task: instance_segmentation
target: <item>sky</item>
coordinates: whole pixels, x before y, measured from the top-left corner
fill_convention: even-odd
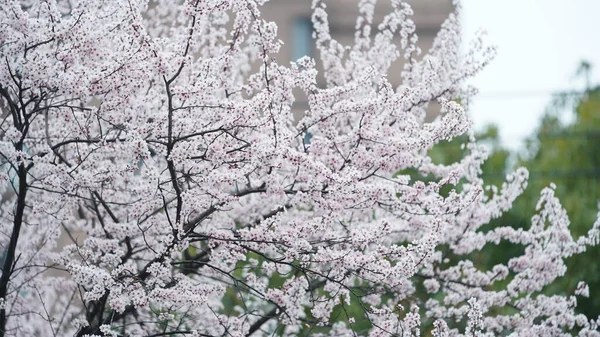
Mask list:
[[[478,29],[483,29],[488,32],[487,41],[496,46],[498,53],[496,59],[471,82],[479,88],[480,93],[473,102],[470,111],[477,130],[492,122],[499,126],[501,139],[504,145],[514,150],[519,149],[525,137],[533,133],[551,98],[551,93],[557,91],[584,90],[585,80],[574,76],[581,61],[586,60],[592,63],[591,84],[600,84],[600,0],[463,0],[464,12],[462,18],[466,36],[473,36]]]

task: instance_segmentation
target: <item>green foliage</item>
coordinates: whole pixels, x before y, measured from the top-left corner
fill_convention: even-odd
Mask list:
[[[580,97],[566,96],[557,96],[548,109],[538,128],[526,142],[525,150],[520,155],[514,154],[518,158],[515,166],[524,166],[531,172],[527,190],[517,200],[513,208],[500,218],[481,228],[484,232],[497,226],[511,226],[517,228],[528,228],[542,189],[552,183],[557,185],[556,194],[571,219],[571,230],[575,237],[585,234],[591,227],[597,216],[600,197],[600,87],[596,87]],[[573,294],[578,282],[583,279],[588,283],[591,295],[600,291],[600,246],[590,248],[586,253],[571,258],[566,261],[568,270],[566,275],[544,290],[547,294]],[[475,138],[489,146],[490,154],[482,169],[486,184],[499,186],[505,178],[511,153],[500,146],[497,127],[491,126]],[[501,241],[497,246],[489,245],[468,257],[483,269],[490,269],[495,265],[501,263],[506,264],[510,258],[521,254],[524,248]],[[430,155],[435,162],[447,164],[458,161],[465,153],[461,146],[468,141],[463,137],[449,142],[441,143],[431,150]],[[578,298],[578,311],[592,317],[600,313],[600,297],[592,296],[588,298]],[[574,114],[570,123],[563,122],[560,115],[565,112]],[[502,289],[511,278],[496,286]]]
[[[553,182],[557,185],[556,194],[571,219],[571,231],[576,237],[585,234],[596,219],[600,197],[600,87],[596,87],[573,101],[561,97],[557,98],[542,120],[536,133],[528,140],[525,154],[520,157],[519,164],[528,168],[531,174],[529,185],[527,190],[511,213],[524,217],[534,209],[537,201],[536,194],[544,187]],[[550,288],[549,292],[572,294],[578,282],[584,279],[589,285],[591,295],[600,290],[600,261],[597,257],[600,253],[600,246],[590,248],[586,253],[567,259],[568,273]],[[591,317],[600,313],[600,298],[595,295],[588,299],[580,297],[578,309]],[[560,120],[560,111],[566,108],[573,110],[574,115],[571,123],[565,123]]]

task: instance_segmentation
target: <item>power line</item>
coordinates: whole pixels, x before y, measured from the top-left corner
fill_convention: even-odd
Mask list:
[[[588,91],[584,90],[573,90],[575,89],[561,90],[541,89],[539,90],[530,90],[508,91],[482,92],[478,93],[474,98],[475,100],[480,99],[496,99],[519,98],[543,97],[546,96],[579,96],[584,94]]]
[[[529,180],[552,179],[593,179],[600,178],[600,168],[593,168],[591,169],[586,169],[548,170],[529,170]],[[482,175],[483,178],[489,177],[493,177],[502,178],[506,177],[506,173],[502,172],[484,172]]]
[[[589,130],[591,131],[569,132],[560,132],[541,134],[537,137],[540,139],[560,139],[583,138],[600,138],[600,130]]]

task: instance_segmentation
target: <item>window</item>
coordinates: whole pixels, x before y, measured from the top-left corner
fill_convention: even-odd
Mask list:
[[[296,18],[293,25],[292,38],[292,61],[295,61],[305,56],[312,57],[312,34],[313,30],[312,23],[310,18]]]
[[[311,142],[312,137],[313,137],[312,133],[311,133],[307,131],[304,136],[303,141],[306,144],[310,144]]]

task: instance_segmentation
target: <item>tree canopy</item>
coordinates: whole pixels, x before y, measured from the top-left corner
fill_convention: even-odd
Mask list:
[[[529,226],[521,227],[496,223],[525,189],[530,175],[525,167],[512,170],[498,186],[485,183],[482,173],[490,152],[472,136],[471,122],[461,103],[474,94],[465,82],[491,61],[496,51],[478,35],[465,50],[460,29],[460,3],[444,23],[430,49],[423,53],[418,47],[412,8],[401,0],[391,0],[392,10],[375,23],[375,0],[360,0],[354,43],[346,46],[331,37],[325,1],[314,0],[312,20],[318,56],[288,62],[277,58],[282,43],[275,23],[261,19],[263,0],[107,1],[85,0],[0,0],[0,149],[1,165],[0,244],[4,252],[0,282],[0,336],[393,336],[439,336],[600,336],[597,319],[576,312],[578,298],[591,295],[583,279],[573,291],[550,295],[543,292],[566,272],[565,260],[599,243],[600,220],[591,215],[583,236],[572,237],[569,219],[553,184],[542,188]],[[500,243],[523,247],[518,254],[492,266],[477,263],[476,256],[484,249],[496,249]],[[467,138],[459,157],[446,163],[437,162],[430,152],[437,145],[461,136]],[[402,85],[392,85],[386,77],[391,63],[403,60]],[[308,106],[298,121],[292,112],[298,91],[308,98]],[[439,117],[430,122],[424,118],[432,101],[442,106]]]

